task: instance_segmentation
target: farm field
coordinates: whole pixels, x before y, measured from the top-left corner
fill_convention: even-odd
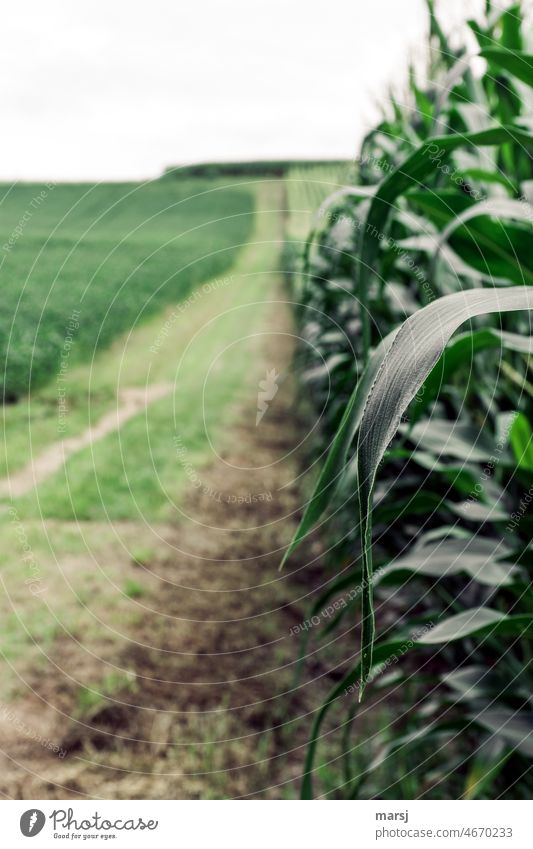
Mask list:
[[[532,704],[533,568],[533,165],[533,12],[519,2],[496,8],[491,2],[450,39],[427,0],[428,49],[406,70],[404,90],[393,87],[353,161],[197,162],[146,184],[5,186],[0,204],[1,262],[6,308],[0,323],[4,448],[0,462],[0,650],[0,793],[7,798],[174,799],[531,800],[533,793],[533,708]]]
[[[221,185],[215,181],[181,180],[175,176],[140,184],[26,184],[0,187],[1,270],[4,307],[1,329],[3,374],[3,395],[8,402],[49,381],[70,337],[69,358],[76,362],[91,358],[98,349],[106,347],[117,335],[134,327],[169,303],[183,298],[192,285],[223,272],[230,264],[238,247],[247,241],[253,208],[253,195],[244,188]]]
[[[53,381],[33,391],[30,398],[4,407],[9,475],[2,481],[2,643],[5,668],[0,696],[0,738],[11,767],[0,787],[5,796],[147,798],[296,797],[308,727],[307,714],[327,685],[321,679],[328,667],[317,660],[309,676],[320,676],[315,689],[298,670],[297,642],[290,629],[305,616],[307,600],[321,574],[318,563],[302,576],[297,569],[276,579],[281,552],[289,538],[299,504],[298,469],[308,452],[310,437],[305,409],[296,399],[292,361],[294,346],[290,300],[280,271],[286,190],[283,180],[258,180],[247,188],[251,222],[247,245],[233,252],[232,265],[136,325],[87,360],[68,365],[66,435],[58,434],[57,392]],[[274,369],[283,378],[278,393],[260,423],[256,425],[258,385]],[[58,746],[61,757],[34,743],[36,737]]]
[[[249,234],[253,213],[253,193],[237,186],[227,189],[215,181],[190,180],[182,183],[176,178],[145,185],[55,186],[35,210],[4,262],[1,273],[5,275],[6,307],[3,320],[13,325],[3,333],[6,392],[23,390],[30,374],[35,391],[3,409],[4,450],[0,462],[0,475],[11,478],[54,441],[76,438],[117,406],[119,386],[126,381],[126,390],[144,386],[147,358],[151,358],[154,381],[171,380],[174,364],[169,364],[164,350],[152,355],[148,349],[156,345],[166,319],[160,311],[170,303],[169,313],[184,302],[193,284],[212,279],[213,288],[228,282],[223,275]],[[9,191],[1,208],[5,232],[39,194],[39,187],[27,186]],[[108,348],[115,336],[140,329],[144,346],[120,343],[111,353]],[[0,497],[9,495],[10,487],[5,480]],[[155,312],[160,317],[149,324]]]

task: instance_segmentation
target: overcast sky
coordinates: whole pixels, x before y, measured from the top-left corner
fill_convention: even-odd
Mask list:
[[[3,129],[0,139],[0,179],[128,179],[154,177],[170,164],[217,159],[353,157],[362,134],[376,116],[375,101],[384,95],[388,82],[401,79],[409,55],[423,46],[427,23],[424,0],[165,0],[29,0],[4,7],[0,83]],[[446,21],[458,20],[477,0],[439,0]]]

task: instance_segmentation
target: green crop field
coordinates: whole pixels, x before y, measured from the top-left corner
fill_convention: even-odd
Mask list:
[[[219,182],[173,176],[142,184],[17,185],[0,187],[0,252],[3,307],[0,328],[3,396],[9,402],[52,379],[59,371],[66,340],[71,363],[89,358],[120,334],[171,302],[183,299],[194,284],[224,272],[232,263],[236,250],[246,242],[252,222],[253,194],[240,186],[227,188]]]
[[[348,178],[350,167],[348,163],[332,162],[317,164],[296,163],[287,171],[286,178],[288,209],[287,236],[296,240],[305,239],[313,223],[313,217],[317,212],[322,202],[336,190],[342,190]]]
[[[3,451],[0,456],[0,649],[4,663],[0,699],[21,720],[0,723],[9,769],[0,775],[0,793],[9,798],[134,798],[531,799],[533,794],[533,262],[533,45],[530,10],[510,0],[505,9],[491,2],[450,39],[427,0],[428,49],[384,102],[380,120],[368,130],[354,161],[200,162],[145,183],[0,186],[0,246]],[[53,760],[41,741],[53,739],[64,754]]]

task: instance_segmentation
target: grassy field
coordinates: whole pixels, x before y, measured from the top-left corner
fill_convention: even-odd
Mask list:
[[[26,657],[34,641],[46,650],[65,628],[77,630],[83,606],[95,591],[102,592],[100,614],[106,618],[112,607],[115,626],[136,623],[130,600],[142,596],[155,582],[141,568],[166,547],[146,526],[180,523],[182,497],[193,488],[191,481],[213,457],[213,450],[222,451],[231,443],[231,426],[243,400],[254,396],[259,378],[254,363],[255,331],[265,319],[265,302],[272,287],[272,241],[279,226],[278,212],[268,213],[268,207],[279,207],[280,187],[259,184],[247,190],[240,202],[252,210],[258,196],[264,211],[242,217],[241,229],[253,228],[253,242],[239,251],[232,250],[233,265],[222,276],[207,277],[185,297],[133,326],[86,362],[73,362],[67,373],[66,435],[58,432],[57,386],[53,382],[33,391],[30,397],[4,407],[4,474],[9,470],[2,493],[0,519],[3,541],[0,551],[4,597],[2,644],[5,657],[11,661]],[[121,406],[122,392],[134,389],[149,392],[151,387],[163,387],[166,392],[124,423],[92,441],[33,486],[37,459],[62,440],[84,433]],[[20,581],[20,557],[26,546],[32,561],[23,567],[28,578],[37,562],[41,581],[54,589],[53,612]],[[9,498],[9,487],[26,466],[27,493]],[[71,591],[57,572],[59,562],[75,568]],[[87,641],[97,640],[98,625],[90,615],[86,623]],[[213,239],[227,246],[229,235],[223,229]],[[130,523],[118,532],[112,523],[123,520]],[[200,252],[200,241],[188,248]],[[110,594],[103,587],[109,581],[112,589]],[[72,605],[72,586],[77,601]]]
[[[0,793],[37,798],[172,798],[295,797],[307,732],[307,718],[316,700],[315,686],[296,686],[297,644],[289,629],[305,615],[305,599],[321,576],[318,569],[279,576],[279,559],[300,504],[298,474],[307,449],[303,415],[293,390],[292,357],[295,342],[288,295],[280,266],[287,198],[283,179],[259,180],[247,189],[254,211],[247,243],[224,272],[206,276],[181,299],[175,298],[141,322],[134,323],[93,356],[70,360],[66,377],[65,433],[60,433],[57,388],[54,378],[4,410],[9,480],[1,480],[0,633],[4,672],[0,692],[0,750]],[[278,394],[257,426],[258,389],[273,370],[281,377]],[[59,759],[34,740],[52,740],[60,749]]]
[[[256,376],[243,369],[243,358],[253,349],[255,324],[261,319],[262,307],[246,306],[260,296],[269,280],[250,272],[249,248],[245,248],[231,270],[218,278],[208,279],[184,301],[171,307],[117,339],[109,349],[99,352],[89,364],[76,366],[69,375],[69,434],[95,424],[120,404],[120,393],[134,387],[161,386],[169,391],[149,405],[144,414],[136,416],[72,456],[64,466],[27,495],[16,499],[17,510],[24,516],[87,520],[144,518],[158,522],[180,517],[174,505],[187,482],[187,463],[178,461],[176,438],[181,440],[187,461],[197,467],[210,456],[209,439],[215,439],[227,426],[233,410]],[[23,427],[11,426],[12,442],[8,444],[9,459],[27,457],[30,444],[33,455],[46,448],[48,438],[55,436],[46,412],[53,417],[55,386],[33,393],[30,403],[17,405],[17,409],[6,409],[6,417],[18,418]],[[268,264],[270,248],[268,244],[253,249],[256,269]],[[243,341],[224,350],[224,340],[237,339],[244,320],[247,332]]]
[[[288,171],[286,177],[288,208],[288,217],[286,230],[288,239],[298,241],[306,239],[313,224],[313,219],[323,201],[334,192],[344,188],[349,178],[350,170],[350,163],[333,162],[314,165],[307,165],[303,163],[295,163]]]
[[[142,387],[148,359],[152,360],[152,379],[171,380],[176,363],[170,362],[168,347],[153,355],[148,349],[161,343],[160,335],[164,329],[166,304],[170,314],[180,308],[194,284],[218,277],[212,289],[227,284],[227,271],[251,232],[254,204],[254,191],[237,185],[226,188],[220,181],[173,178],[145,184],[63,185],[5,187],[0,213],[3,247],[2,274],[4,303],[0,342],[6,396],[13,398],[22,393],[17,403],[3,406],[4,450],[0,459],[0,477],[11,476],[52,442],[81,434],[119,403],[120,387]],[[113,340],[127,331],[129,336],[112,349]],[[174,322],[174,330],[189,327],[188,321]],[[131,333],[138,332],[143,346],[132,340]],[[0,495],[10,495],[5,485]]]
[[[179,462],[174,441],[178,434],[186,450],[188,463],[200,470],[211,455],[210,443],[227,427],[243,386],[242,347],[230,347],[206,393],[204,383],[211,361],[239,333],[247,303],[264,290],[265,280],[255,272],[269,263],[266,246],[251,265],[243,248],[254,226],[256,187],[225,188],[219,180],[162,180],[148,185],[54,186],[47,192],[5,258],[2,270],[8,282],[4,321],[14,318],[9,350],[18,353],[17,381],[31,364],[40,379],[31,393],[2,408],[4,445],[1,459],[0,520],[4,542],[0,551],[4,597],[2,648],[7,661],[27,660],[34,642],[45,651],[64,630],[77,629],[84,604],[98,588],[102,594],[101,616],[112,610],[116,627],[136,622],[127,599],[142,597],[151,579],[130,567],[156,556],[159,545],[143,532],[144,522],[179,519],[177,505],[188,483],[186,464]],[[163,386],[164,394],[123,424],[92,440],[57,469],[45,469],[41,484],[33,486],[36,462],[52,448],[92,430],[102,418],[121,408],[123,392]],[[4,235],[46,187],[24,186],[5,191],[0,217]],[[20,557],[27,548],[43,582],[55,588],[53,611],[30,594],[20,578]],[[133,526],[111,559],[105,556],[117,538],[107,520],[140,519],[140,527]],[[76,603],[56,573],[58,562],[78,564],[74,582]],[[25,495],[10,492],[17,474],[26,469]],[[90,615],[85,624],[88,643],[97,640],[98,626]],[[261,313],[261,307],[249,307],[245,316],[251,332]],[[102,590],[102,578],[120,592],[121,601]],[[57,380],[63,351],[69,352],[60,385]],[[48,334],[48,343],[32,355],[32,347]],[[80,318],[69,330],[69,317],[78,307]],[[82,532],[72,521],[94,520]],[[3,356],[7,356],[8,341],[2,333]],[[94,563],[103,564],[99,578],[94,572]],[[25,565],[26,579],[31,578],[31,566]],[[65,350],[67,333],[73,342]],[[17,333],[28,340],[21,345]]]

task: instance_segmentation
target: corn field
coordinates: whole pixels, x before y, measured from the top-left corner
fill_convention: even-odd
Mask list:
[[[380,123],[366,135],[348,181],[319,202],[302,254],[297,290],[303,392],[321,414],[320,467],[285,561],[307,535],[317,530],[326,542],[331,578],[313,604],[311,617],[336,599],[336,615],[320,633],[322,643],[353,641],[353,659],[313,718],[301,791],[303,798],[530,798],[533,791],[532,546],[533,457],[532,284],[531,240],[533,215],[533,51],[530,10],[518,3],[503,10],[487,1],[484,19],[465,22],[463,42],[449,41],[428,0],[429,38],[426,74],[410,69],[408,89],[392,93]],[[307,658],[311,636],[306,634],[301,653]]]

